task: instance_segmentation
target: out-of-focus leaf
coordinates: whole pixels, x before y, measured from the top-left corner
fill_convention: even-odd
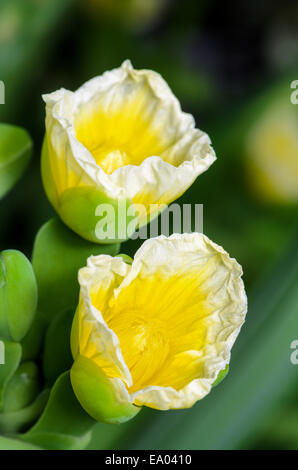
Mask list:
[[[70,369],[73,361],[70,346],[70,336],[73,317],[74,313],[73,310],[67,310],[57,315],[49,326],[45,339],[45,343],[43,355],[43,364],[44,376],[48,384],[51,386],[62,373]]]
[[[92,427],[94,426],[95,422],[82,408],[78,402],[73,392],[70,381],[69,372],[65,372],[57,380],[51,392],[48,403],[42,415],[35,425],[26,433],[21,436],[22,439],[46,449],[68,450],[85,448],[90,440]]]
[[[42,449],[29,443],[23,442],[21,440],[13,439],[2,436],[0,436],[0,450],[40,450]]]
[[[33,255],[33,265],[36,275],[38,285],[39,299],[39,311],[43,313],[46,319],[49,321],[62,311],[76,307],[78,300],[79,287],[77,279],[78,271],[81,267],[85,266],[87,258],[92,255],[107,254],[114,256],[119,250],[119,244],[107,245],[100,245],[89,242],[81,238],[65,226],[58,218],[54,218],[45,224],[38,233],[35,241]]]
[[[0,336],[4,337],[9,340],[19,341],[25,336],[29,329],[35,315],[37,302],[37,286],[35,276],[30,262],[21,252],[14,250],[7,250],[0,253]]]
[[[4,345],[4,351],[5,355],[4,360],[4,364],[0,364],[0,410],[4,409],[3,408],[4,402],[4,397],[7,385],[9,381],[17,369],[19,365],[21,359],[22,349],[20,344],[1,339]]]
[[[23,129],[19,127],[6,124],[0,123],[0,198],[4,196],[9,191],[22,175],[29,162],[32,151],[32,141],[28,133]]]
[[[296,407],[292,406],[293,407],[287,407],[282,413],[274,414],[266,425],[262,434],[261,446],[263,442],[263,448],[268,448],[268,444],[271,443],[272,448],[279,449],[288,449],[298,450],[298,413]]]
[[[96,423],[92,431],[92,437],[87,447],[90,450],[112,450],[128,448],[131,444],[131,438],[137,434],[144,430],[152,415],[152,410],[143,406],[142,412],[138,414],[131,420],[120,425],[111,424],[107,424],[100,422]]]
[[[5,84],[5,100],[10,106],[0,106],[0,120],[6,118],[11,119],[14,114],[26,100],[27,90],[41,70],[48,57],[48,52],[63,29],[59,25],[67,11],[76,0],[45,0],[41,1],[31,0],[1,0],[0,5],[0,63],[1,79]]]
[[[24,431],[39,417],[43,410],[47,402],[49,394],[49,390],[44,390],[31,404],[22,409],[15,411],[8,412],[4,412],[0,414],[0,432],[5,433],[14,433]]]

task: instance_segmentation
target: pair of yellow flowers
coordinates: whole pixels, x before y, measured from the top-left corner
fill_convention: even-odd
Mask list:
[[[200,233],[156,237],[145,241],[130,263],[126,258],[103,255],[89,257],[86,266],[79,271],[80,297],[73,324],[71,342],[74,361],[71,373],[72,385],[77,398],[88,413],[96,419],[108,422],[122,422],[134,416],[143,405],[162,410],[190,407],[208,393],[221,372],[226,369],[230,359],[230,351],[244,321],[247,309],[247,302],[239,264],[220,247]],[[116,207],[119,200],[125,200],[132,206],[142,205],[146,210],[138,212],[139,226],[147,222],[152,204],[168,204],[180,196],[216,159],[207,134],[195,128],[194,117],[181,111],[180,104],[159,74],[148,70],[135,70],[128,60],[122,66],[93,79],[86,83],[74,93],[63,89],[44,96],[46,104],[46,136],[42,158],[42,172],[44,185],[49,199],[64,222],[84,238],[95,241],[96,206],[103,203],[109,203]]]

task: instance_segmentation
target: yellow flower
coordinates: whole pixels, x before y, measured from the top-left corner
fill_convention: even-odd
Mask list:
[[[74,359],[71,376],[74,392],[86,411],[96,419],[111,422],[120,422],[130,418],[144,405],[155,409],[164,410],[190,407],[209,393],[220,372],[224,370],[229,362],[231,349],[245,319],[247,304],[240,265],[220,247],[200,233],[175,234],[167,238],[163,236],[147,240],[137,252],[131,265],[124,262],[122,258],[103,255],[88,258],[87,266],[79,271],[80,299],[72,330],[72,351]]]
[[[290,102],[289,96],[275,98],[266,108],[249,131],[247,135],[246,146],[245,150],[248,157],[248,165],[251,184],[261,198],[268,202],[281,203],[298,203],[298,115],[296,106]]]
[[[99,205],[106,203],[113,205],[117,214],[118,201],[125,202],[128,208],[137,210],[139,227],[146,223],[151,212],[150,206],[154,204],[168,204],[179,197],[193,183],[197,176],[206,170],[216,159],[207,134],[195,128],[194,118],[190,115],[182,112],[178,101],[159,74],[148,70],[135,70],[129,61],[125,61],[120,68],[115,69],[89,81],[75,92],[62,89],[43,97],[46,103],[46,137],[43,149],[42,162],[42,173],[45,189],[49,199],[64,222],[81,236],[92,241],[99,242],[95,230],[98,220],[96,209]]]

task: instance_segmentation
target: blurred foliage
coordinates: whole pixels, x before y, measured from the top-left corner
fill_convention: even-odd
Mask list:
[[[35,152],[33,162],[24,177],[0,203],[0,249],[15,248],[30,255],[36,232],[53,214],[41,186],[39,169],[40,149],[44,132],[44,108],[40,94],[62,87],[74,89],[86,80],[120,64],[125,58],[130,58],[136,68],[153,68],[163,75],[181,102],[183,109],[193,113],[199,126],[209,133],[218,157],[217,162],[180,198],[179,203],[204,203],[204,233],[221,245],[242,264],[249,298],[248,321],[233,351],[230,372],[224,382],[191,410],[161,413],[147,409],[130,422],[121,426],[96,424],[89,448],[298,448],[298,434],[297,369],[290,362],[290,342],[298,337],[298,306],[297,203],[281,204],[262,196],[256,185],[255,172],[251,171],[248,139],[263,115],[275,100],[289,106],[291,81],[298,78],[298,16],[296,2],[244,2],[186,1],[170,0],[158,4],[152,0],[153,10],[133,9],[143,1],[124,0],[118,9],[115,1],[89,0],[2,0],[0,4],[0,78],[5,84],[5,105],[0,105],[0,120],[26,127],[33,137]],[[74,429],[69,447],[86,444],[92,424],[84,415],[82,429]],[[35,444],[43,446],[46,435],[52,432],[54,424],[45,419],[32,431]],[[10,343],[12,374],[19,368],[19,353],[15,343]],[[140,242],[128,241],[122,245],[121,252],[132,256]],[[37,353],[30,348],[32,341],[25,336],[23,344],[27,360]],[[69,384],[65,375],[56,386],[55,393]],[[295,173],[281,157],[281,169]],[[58,372],[54,369],[47,378],[52,383]],[[0,376],[0,395],[6,387]],[[7,439],[7,446],[14,448],[16,442]],[[286,120],[281,112],[280,121],[281,130]],[[277,117],[273,133],[278,133],[279,121]],[[292,105],[291,113],[298,113],[298,105]],[[35,323],[36,337],[40,335],[39,325]],[[49,332],[47,341],[51,343],[54,332]],[[281,156],[288,152],[286,143]],[[59,446],[65,444],[61,435]],[[63,257],[63,249],[56,256]],[[60,301],[53,297],[53,303]]]

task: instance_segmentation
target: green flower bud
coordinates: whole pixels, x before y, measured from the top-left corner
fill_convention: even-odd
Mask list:
[[[36,311],[37,299],[37,288],[36,281],[32,266],[28,259],[20,252],[15,250],[7,250],[0,253],[0,336],[8,340],[19,341],[25,336],[29,329],[33,320]]]
[[[12,412],[17,411],[26,407],[34,401],[40,390],[38,369],[35,363],[31,362],[27,362],[20,365],[16,372],[9,382],[5,391],[3,412]]]

